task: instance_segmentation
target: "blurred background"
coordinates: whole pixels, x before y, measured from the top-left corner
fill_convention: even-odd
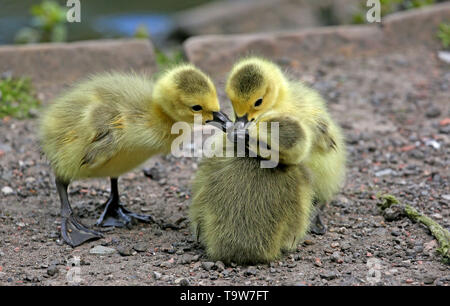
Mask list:
[[[135,37],[150,37],[158,48],[166,49],[178,45],[190,36],[204,34],[219,34],[261,32],[332,25],[365,23],[366,0],[210,0],[153,0],[149,1],[133,0],[81,0],[81,23],[68,23],[66,19],[66,0],[0,0],[0,44],[28,43],[88,40],[102,38]],[[440,0],[381,0],[382,16],[396,11],[425,6],[444,1]]]

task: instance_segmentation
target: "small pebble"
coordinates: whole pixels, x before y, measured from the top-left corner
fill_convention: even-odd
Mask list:
[[[202,266],[204,270],[205,269],[207,271],[211,270],[214,266],[215,265],[214,262],[202,262]]]
[[[152,275],[155,280],[157,280],[161,279],[162,275],[162,274],[156,271],[154,271],[153,270]]]
[[[189,281],[185,278],[179,278],[174,281],[175,284],[179,284],[181,286],[189,286]]]
[[[146,252],[148,248],[147,243],[143,242],[141,242],[137,243],[137,244],[133,246],[133,249],[137,251],[138,252]]]
[[[248,267],[248,268],[244,273],[244,275],[249,276],[256,275],[257,273],[257,271],[255,267]]]
[[[90,254],[101,255],[107,255],[112,254],[116,252],[116,250],[112,248],[106,247],[99,245],[97,245],[89,251]]]
[[[433,106],[431,107],[427,110],[425,115],[426,115],[427,118],[435,118],[440,116],[441,114],[441,112],[439,108]]]
[[[1,190],[3,194],[3,195],[7,196],[13,194],[14,192],[14,191],[11,187],[7,186],[6,186],[1,189]]]
[[[49,276],[53,276],[56,275],[59,271],[59,269],[55,266],[57,265],[51,265],[49,268],[48,266],[47,273]]]
[[[131,256],[132,254],[132,249],[128,247],[124,246],[118,246],[116,249],[121,256]]]

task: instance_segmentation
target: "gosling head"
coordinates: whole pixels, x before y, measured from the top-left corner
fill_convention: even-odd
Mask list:
[[[273,63],[267,60],[255,57],[251,57],[240,61],[234,66],[228,78],[226,85],[226,92],[233,105],[236,117],[236,121],[246,123],[257,119],[261,115],[267,111],[277,107],[281,99],[282,95],[286,92],[287,82],[279,67]]]
[[[215,87],[213,83],[208,76],[192,65],[187,64],[183,64],[169,70],[162,75],[158,80],[155,85],[153,96],[154,100],[164,111],[168,115],[175,121],[181,121],[193,123],[195,115],[201,115],[203,124],[216,119],[220,108]]]

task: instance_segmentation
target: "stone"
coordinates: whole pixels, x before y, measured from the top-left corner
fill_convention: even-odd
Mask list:
[[[439,51],[438,53],[438,57],[441,61],[446,63],[449,64],[450,64],[450,52],[446,51]]]
[[[382,214],[386,221],[394,221],[399,220],[405,216],[404,206],[396,204],[394,204],[387,208],[382,212]]]
[[[375,172],[375,176],[379,177],[388,175],[392,175],[396,173],[394,170],[387,168],[389,169],[385,169]]]
[[[323,279],[328,280],[332,280],[337,278],[338,277],[337,273],[332,271],[328,271],[328,272],[321,273],[320,276]]]
[[[316,1],[290,0],[257,0],[235,1],[225,1],[215,1],[189,9],[175,15],[175,35],[184,36],[190,36],[216,34],[250,33],[259,32],[276,31],[293,29],[308,28],[333,24],[347,24],[351,22],[355,9],[358,9],[359,4],[359,0],[326,0]],[[248,16],[255,16],[255,18],[248,18]]]
[[[131,256],[132,254],[132,249],[128,247],[124,246],[118,246],[116,249],[122,257],[123,256]]]
[[[244,273],[244,275],[248,276],[252,276],[257,274],[258,272],[256,268],[251,266],[247,268],[247,269]]]
[[[137,243],[137,244],[133,246],[133,249],[137,251],[138,252],[146,252],[148,248],[148,247],[147,243],[143,242],[141,242]]]
[[[155,280],[157,280],[161,279],[162,275],[162,274],[156,271],[154,271],[153,270],[152,275]]]
[[[47,269],[47,273],[49,276],[53,276],[56,275],[59,271],[59,269],[55,266],[57,265],[52,265],[48,267]]]
[[[437,277],[432,275],[427,275],[423,277],[423,280],[424,284],[433,284]]]
[[[225,264],[221,261],[217,261],[215,264],[215,265],[217,269],[217,271],[222,272],[224,269],[225,271]]]
[[[14,194],[14,190],[10,187],[8,186],[6,186],[1,189],[3,195],[7,196],[10,195]]]
[[[112,248],[106,247],[99,245],[98,245],[94,247],[89,251],[90,254],[101,255],[106,255],[113,254],[117,251],[116,250]]]
[[[409,50],[413,46],[429,45],[438,48],[440,42],[435,38],[438,25],[446,20],[450,12],[450,2],[437,4],[420,9],[394,13],[383,18],[383,27],[379,27],[379,24],[327,27],[274,32],[224,35],[208,35],[192,37],[185,41],[183,47],[188,60],[214,77],[220,79],[225,77],[237,58],[251,54],[259,55],[276,61],[282,59],[289,63],[296,63],[301,67],[302,63],[310,63],[331,60],[335,61],[341,58],[347,60],[360,56],[382,54],[391,54],[393,49]],[[301,59],[299,64],[297,59]]]
[[[181,286],[189,286],[189,280],[188,280],[185,278],[179,278],[174,281],[175,284],[179,284]]]
[[[27,76],[31,78],[37,91],[44,93],[44,102],[53,98],[66,87],[71,85],[78,80],[90,74],[106,71],[128,71],[132,69],[139,72],[155,73],[157,70],[153,47],[149,40],[137,39],[120,39],[116,40],[96,40],[66,43],[45,43],[25,45],[0,46],[0,71],[11,71],[13,76]]]
[[[214,262],[202,262],[202,265],[203,269],[207,270],[208,271],[212,269],[215,265]]]
[[[425,114],[427,118],[435,118],[440,116],[441,114],[441,110],[437,107],[433,106],[427,109],[426,114]]]
[[[311,61],[318,61],[317,53],[320,52],[322,60],[339,56],[344,56],[349,50],[358,49],[358,45],[368,49],[375,49],[376,45],[381,38],[381,30],[375,27],[357,26],[347,27],[320,28],[272,33],[273,32],[241,35],[213,36],[199,36],[190,38],[184,42],[184,48],[187,58],[194,64],[207,73],[218,78],[226,76],[233,64],[235,59],[252,53],[276,60],[282,54],[291,61],[300,57],[304,62]]]

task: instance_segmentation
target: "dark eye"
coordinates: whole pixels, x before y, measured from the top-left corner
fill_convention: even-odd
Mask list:
[[[192,105],[192,110],[195,111],[201,111],[202,110],[202,106],[198,105],[194,105],[193,107]]]
[[[257,107],[261,105],[263,101],[262,97],[261,99],[259,99],[255,102],[254,106]]]

